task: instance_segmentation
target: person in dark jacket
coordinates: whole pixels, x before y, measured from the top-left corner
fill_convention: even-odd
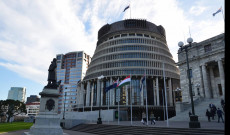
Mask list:
[[[208,118],[209,123],[211,120],[210,121],[211,114],[207,108],[206,115]]]
[[[222,118],[223,111],[221,111],[218,107],[217,111],[218,119],[218,124],[221,117],[223,123],[224,123],[223,116]]]

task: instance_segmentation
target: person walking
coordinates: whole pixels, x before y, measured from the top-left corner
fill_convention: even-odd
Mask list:
[[[220,120],[221,117],[223,123],[224,123],[223,116],[222,118],[223,111],[221,111],[218,107],[217,111],[218,119],[218,124]]]
[[[207,118],[208,116],[208,120],[210,123],[211,119],[210,121],[211,114],[207,108],[206,113]]]
[[[215,107],[212,107],[210,111],[212,119],[213,121],[216,113],[216,111]]]
[[[188,114],[189,114],[189,118],[192,114],[190,110]]]
[[[224,112],[225,112],[225,103],[224,99],[221,99],[221,105]]]

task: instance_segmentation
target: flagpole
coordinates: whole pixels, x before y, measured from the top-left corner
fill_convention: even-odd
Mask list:
[[[163,105],[164,117],[164,122],[165,120],[165,114],[164,101],[164,93],[163,92],[164,90],[162,88],[162,93]]]
[[[131,1],[130,3],[130,20],[131,18]]]
[[[145,71],[145,83],[146,97],[146,114],[147,126],[148,124],[148,111],[147,98],[147,92],[146,79],[147,81],[146,72],[146,68]]]
[[[164,63],[163,61],[163,70],[164,82],[165,96],[165,103],[166,109],[167,123],[167,127],[169,127],[168,116],[168,111],[167,104],[167,100],[166,87],[165,76]]]
[[[222,7],[221,6],[221,10],[223,17],[224,23],[225,25],[225,20]]]
[[[118,126],[119,124],[119,108],[120,96],[120,88],[118,88],[118,99],[117,97],[118,101]],[[119,76],[118,78],[118,82],[117,82],[119,85]]]
[[[131,127],[132,125],[132,95],[131,82],[131,73],[130,75],[130,100],[131,112]]]

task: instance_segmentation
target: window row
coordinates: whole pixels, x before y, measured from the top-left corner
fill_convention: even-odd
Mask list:
[[[167,48],[167,45],[158,41],[152,39],[138,38],[123,38],[125,39],[120,39],[107,42],[102,44],[98,46],[97,47],[95,53],[97,53],[97,51],[98,51],[106,47],[107,47],[119,44],[135,43],[143,44],[158,45],[156,46]]]
[[[162,63],[163,62],[148,61],[144,61],[137,60],[133,61],[126,61],[112,62],[108,63],[100,64],[89,69],[87,73],[95,72],[95,71],[109,68],[124,67],[136,66],[137,67],[141,66],[142,67],[148,67],[155,68],[153,67],[159,68],[163,68]],[[177,71],[177,68],[176,67],[169,64],[165,64],[165,69],[168,69],[175,72]]]
[[[143,70],[145,69],[121,69],[119,70],[111,70],[103,71],[91,74],[86,76],[85,79],[97,78],[97,77],[102,75],[105,76],[126,76],[130,74],[137,75],[143,75],[145,71]],[[162,70],[152,69],[147,69],[146,71],[146,75],[157,76],[163,76],[163,72]],[[165,75],[166,77],[175,78],[179,78],[179,74],[175,72],[171,72],[165,71]]]
[[[159,48],[152,46],[136,45],[123,45],[125,46],[114,47],[105,49],[100,51],[96,53],[95,54],[93,58],[95,59],[100,56],[104,54],[116,52],[125,51],[151,51],[160,53],[165,55],[169,57],[172,57],[171,52],[170,54],[169,50],[167,50]]]
[[[105,61],[115,60],[119,59],[134,58],[144,58],[158,60],[162,60],[166,61],[170,63],[174,63],[174,61],[168,57],[160,55],[149,53],[141,53],[138,52],[134,53],[128,53],[122,54],[124,53],[120,54],[116,54],[104,56],[93,60],[90,65],[90,67],[94,67],[92,66],[99,64],[97,63],[101,63]]]

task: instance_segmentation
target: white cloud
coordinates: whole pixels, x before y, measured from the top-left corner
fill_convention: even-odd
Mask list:
[[[206,9],[206,7],[200,6],[192,6],[189,11],[190,13],[191,14],[192,14],[196,16],[197,16],[203,13]]]
[[[62,0],[48,1],[44,0],[34,1],[21,0],[15,1],[8,0],[6,1],[0,1],[0,60],[3,60],[0,65],[6,67],[11,70],[16,72],[22,76],[43,84],[46,82],[48,66],[56,54],[65,53],[72,51],[79,51],[83,50],[92,56],[96,48],[97,36],[98,30],[107,23],[112,23],[120,20],[121,18],[126,19],[130,18],[130,9],[123,12],[124,8],[130,3],[130,1],[118,0],[103,1],[99,0],[88,1],[82,0]],[[157,25],[161,25],[165,28],[167,43],[175,61],[177,61],[177,52],[178,48],[177,43],[181,40],[188,37],[188,27],[190,26],[192,36],[195,42],[201,41],[216,35],[223,31],[223,22],[213,19],[215,18],[203,20],[196,18],[191,18],[183,9],[180,2],[176,0],[161,1],[157,0],[131,0],[131,18],[145,19]],[[190,13],[197,15],[205,12],[205,8],[198,4],[195,6],[190,8]]]

